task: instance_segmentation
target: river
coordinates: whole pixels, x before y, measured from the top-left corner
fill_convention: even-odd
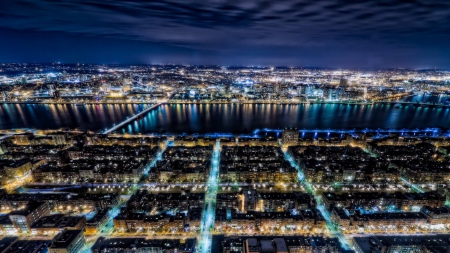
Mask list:
[[[170,133],[205,133],[224,132],[229,133],[250,132],[256,129],[266,128],[277,129],[290,126],[302,129],[322,129],[387,128],[415,128],[438,127],[450,127],[450,108],[429,108],[415,107],[411,105],[396,108],[392,105],[350,105],[328,104],[299,105],[249,104],[238,105],[228,104],[166,104],[150,112],[144,117],[122,128],[119,132],[124,133],[145,133],[166,131]]]
[[[397,107],[385,104],[365,105],[321,104],[287,105],[265,104],[165,104],[118,130],[119,133],[213,133],[217,132],[234,133],[245,133],[264,128],[277,129],[290,126],[302,129],[314,129],[405,128],[450,127],[450,107],[434,108],[416,107],[412,105]],[[145,108],[150,105],[90,105],[78,106],[74,105],[4,104],[0,106],[0,129],[25,128],[48,129],[71,128],[98,131],[111,127],[124,119]]]
[[[137,105],[133,104],[125,105],[85,105],[79,106],[71,104],[48,105],[40,104],[0,104],[0,129],[26,128],[47,129],[72,128],[77,128],[85,130],[93,130],[97,131],[103,129],[111,127],[112,125],[121,121],[125,118],[147,107],[149,105]]]

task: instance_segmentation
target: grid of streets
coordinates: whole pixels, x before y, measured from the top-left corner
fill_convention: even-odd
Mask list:
[[[293,252],[299,247],[314,250],[322,247],[347,252],[360,249],[364,243],[361,238],[371,238],[388,233],[393,236],[446,234],[450,227],[450,211],[447,199],[450,141],[445,135],[428,136],[426,131],[412,135],[394,133],[314,133],[307,137],[296,129],[285,129],[251,136],[210,135],[206,136],[160,136],[100,134],[54,131],[8,134],[1,141],[1,160],[3,171],[3,191],[0,197],[2,234],[17,237],[15,244],[31,247],[29,240],[43,240],[49,249],[61,247],[61,238],[81,238],[63,247],[75,247],[80,252],[107,252],[119,243],[123,249],[145,246],[161,250],[176,250],[180,252],[212,252],[232,250],[246,253],[252,247],[286,248]]]

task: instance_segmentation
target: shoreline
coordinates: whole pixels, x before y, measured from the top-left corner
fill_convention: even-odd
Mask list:
[[[80,103],[68,102],[30,102],[8,101],[4,101],[0,103],[1,104],[15,104],[38,105],[72,105],[76,106],[95,105],[122,105],[146,104],[150,105],[156,103],[172,105],[181,104],[194,104],[192,105],[201,104],[208,104],[241,105],[257,105],[261,104],[280,105],[312,105],[316,104],[321,105],[376,105],[380,104],[397,105],[429,106],[434,107],[450,107],[450,104],[446,105],[447,104],[429,103],[423,102],[421,103],[417,102],[395,101],[376,101],[368,102],[346,101],[336,101],[328,102],[324,101],[306,102],[267,102],[263,101],[253,102],[226,102],[222,101],[218,102],[186,102],[188,101],[176,102],[169,101],[161,102],[84,102]]]
[[[343,134],[366,133],[432,133],[437,136],[450,137],[450,129],[442,127],[429,127],[425,128],[373,128],[331,129],[321,128],[323,129],[315,129],[297,128],[299,133],[332,133]],[[227,132],[205,133],[168,133],[121,133],[111,132],[106,134],[113,136],[163,136],[172,137],[181,136],[204,137],[226,138],[231,137],[237,137],[260,138],[257,134],[261,132],[277,132],[281,133],[283,129],[263,128],[265,129],[255,129],[249,133],[233,133]],[[57,132],[78,133],[90,132],[93,134],[105,134],[105,133],[92,130],[64,129],[65,128],[55,129],[46,129],[24,128],[15,128],[11,129],[0,129],[0,137],[3,135],[27,133],[32,133],[41,135],[45,135]]]

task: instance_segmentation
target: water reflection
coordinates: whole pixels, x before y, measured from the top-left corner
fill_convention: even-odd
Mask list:
[[[322,105],[318,104],[308,105],[279,105],[261,104],[257,105],[251,104],[232,105],[224,104],[201,104],[191,105],[163,105],[147,114],[144,118],[137,120],[133,125],[132,132],[126,127],[120,131],[130,133],[154,133],[158,132],[177,133],[207,133],[222,132],[231,133],[250,132],[256,129],[267,128],[278,129],[288,126],[297,127],[301,129],[342,129],[365,128],[414,128],[437,127],[446,127],[450,126],[449,108],[423,108],[410,105],[396,108],[392,105],[340,105],[334,104]]]
[[[332,104],[325,105],[315,104],[294,105],[246,104],[235,105],[225,104],[198,104],[180,105],[171,104],[161,106],[145,115],[141,118],[125,126],[117,132],[126,133],[154,133],[158,132],[175,133],[203,133],[224,132],[228,133],[251,132],[256,129],[267,128],[278,129],[289,126],[305,129],[343,129],[366,128],[409,128],[450,127],[450,108],[427,108],[410,105],[397,107],[385,104],[371,105],[354,105]],[[65,105],[19,104],[1,104],[0,109],[0,129],[23,128],[52,129],[65,128],[74,128],[87,129],[95,131],[104,130],[134,114],[145,109],[148,105],[91,105],[79,106],[69,104]]]
[[[36,104],[2,104],[0,107],[0,129],[25,128],[48,129],[71,128],[76,128],[95,131],[111,127],[114,124],[118,123],[129,116],[148,107],[149,105],[97,105],[88,105],[80,106],[69,104],[50,105]],[[139,131],[137,127],[134,131]]]

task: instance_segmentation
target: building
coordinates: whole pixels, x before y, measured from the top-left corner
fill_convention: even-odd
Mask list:
[[[351,146],[347,143],[344,145],[318,145],[321,143],[315,143],[314,145],[298,146],[290,146],[287,151],[293,158],[304,172],[306,180],[311,183],[328,184],[339,182],[342,183],[362,183],[366,184],[373,183],[395,183],[400,181],[400,171],[392,167],[390,161],[385,159],[372,157],[360,147]]]
[[[216,218],[214,228],[216,232],[227,234],[240,233],[244,231],[248,234],[256,233],[277,234],[287,232],[305,233],[306,231],[311,232],[323,232],[326,222],[318,210],[303,210],[297,214],[293,214],[290,212],[251,212],[251,211],[244,213],[237,212],[236,210],[222,208],[220,209],[216,209]]]
[[[71,211],[93,211],[99,209],[108,209],[117,204],[119,200],[119,194],[115,193],[101,194],[68,194],[64,193],[44,194],[28,194],[24,193],[22,194],[7,194],[3,196],[0,196],[0,210],[5,211],[13,211],[21,208],[31,202],[35,201],[42,202],[46,202],[50,211],[66,212]]]
[[[17,230],[10,218],[9,215],[5,214],[6,215],[0,215],[0,235],[17,235]]]
[[[299,133],[298,129],[294,128],[284,128],[282,134],[282,145],[285,146],[293,146],[298,145]]]
[[[14,135],[15,143],[15,144],[20,145],[30,145],[31,143],[31,139],[33,138],[33,134],[29,133],[30,134],[20,134]]]
[[[370,210],[376,207],[377,209],[386,210],[419,211],[424,206],[429,206],[433,208],[439,208],[445,206],[445,197],[435,191],[433,191],[422,193],[412,193],[414,192],[406,193],[397,191],[395,192],[361,192],[343,193],[339,194],[332,192],[322,192],[322,199],[325,206],[330,210],[334,207],[342,207],[348,209],[359,209]]]
[[[379,236],[357,237],[352,238],[356,253],[371,253],[375,252],[379,253],[404,252],[412,253],[445,252],[450,252],[450,236],[446,233],[441,235],[431,235],[409,236]]]
[[[91,253],[104,253],[127,252],[167,252],[188,253],[192,253],[196,252],[197,239],[193,238],[190,238],[182,240],[176,239],[148,239],[140,237],[138,238],[129,237],[125,238],[109,238],[99,237],[91,249]]]
[[[43,217],[31,225],[31,235],[54,235],[59,233],[65,229],[72,230],[80,230],[84,229],[86,222],[85,216],[67,216],[60,214],[56,214],[52,215]]]
[[[96,214],[90,219],[86,221],[85,234],[92,235],[94,235],[99,232],[99,229],[107,223],[109,219],[109,213],[107,209],[100,209],[102,210],[98,210]]]
[[[212,138],[204,137],[199,137],[181,136],[176,136],[174,139],[174,145],[177,146],[193,147],[196,146],[206,146],[204,147],[214,146],[216,142],[216,139]]]
[[[18,241],[18,237],[12,236],[8,236],[0,239],[0,252],[7,252],[7,249],[13,244]]]
[[[31,253],[47,252],[48,248],[52,241],[50,240],[17,240],[8,247],[6,251],[0,251],[0,252],[11,253]]]
[[[419,212],[393,213],[382,213],[364,214],[358,211],[355,211],[355,214],[350,216],[350,223],[351,229],[355,232],[364,232],[364,231],[372,233],[382,233],[398,231],[415,231],[415,229],[420,228],[426,226],[427,222],[427,217],[423,214]]]
[[[32,164],[29,159],[24,158],[24,159],[19,160],[15,161],[14,160],[8,161],[0,161],[0,167],[3,167],[8,177],[13,179],[22,177],[30,173],[32,169]]]
[[[221,153],[221,160],[220,164],[219,175],[221,182],[238,182],[257,183],[270,182],[274,183],[281,182],[285,183],[298,182],[297,171],[289,162],[284,159],[284,155],[280,147],[266,146],[223,146]]]
[[[52,243],[48,249],[49,253],[76,253],[81,252],[82,249],[85,245],[86,244],[84,236],[82,230],[65,230],[60,233],[53,238]]]
[[[156,233],[165,234],[195,232],[199,231],[201,216],[204,205],[205,193],[190,193],[188,190],[181,193],[164,193],[154,194],[150,193],[146,190],[140,190],[130,198],[125,208],[122,208],[121,213],[114,218],[114,227],[120,233],[136,232],[141,233],[148,233],[152,232]]]
[[[447,206],[435,208],[429,206],[425,206],[421,208],[421,213],[423,214],[427,217],[428,223],[432,229],[437,228],[444,228],[450,225],[450,210]]]
[[[13,211],[27,205],[28,203],[33,201],[44,202],[48,204],[50,210],[53,210],[64,203],[68,200],[68,194],[62,194],[58,193],[52,194],[53,193],[43,194],[28,194],[25,193],[21,194],[6,194],[0,197],[0,210],[5,211]]]
[[[49,136],[51,136],[54,143],[54,145],[67,145],[68,143],[68,134],[62,133],[56,133],[51,135]]]
[[[212,241],[212,248],[211,252],[236,253],[292,253],[331,252],[335,253],[342,252],[354,252],[352,251],[344,251],[341,246],[337,238],[328,238],[308,236],[233,236],[231,237],[213,236]]]
[[[111,135],[101,134],[86,134],[84,137],[86,145],[89,146],[93,145],[94,146],[111,146],[115,145],[122,146],[149,146],[150,148],[162,146],[166,142],[166,137],[150,137],[144,136],[140,137],[132,136],[126,138],[124,137]]]
[[[46,202],[36,202],[32,201],[34,202],[30,202],[22,208],[18,210],[10,212],[9,216],[13,224],[16,228],[19,233],[26,233],[30,232],[31,225],[43,217],[50,215],[50,210]]]
[[[252,189],[245,189],[237,193],[227,193],[217,194],[216,199],[216,208],[228,208],[237,210],[241,212],[253,211],[264,212],[273,212],[290,211],[294,210],[298,211],[310,208],[314,208],[313,197],[308,194],[296,191],[292,192],[269,192],[259,191]]]
[[[212,155],[212,146],[201,146],[197,145],[193,146],[187,145],[189,146],[182,146],[168,147],[164,153],[161,161],[157,161],[155,167],[150,170],[148,180],[151,182],[168,182],[172,183],[193,182],[205,182],[209,175],[211,164],[210,159]]]
[[[128,160],[75,160],[62,166],[58,163],[55,162],[46,164],[39,167],[32,172],[32,177],[35,182],[47,182],[51,183],[58,182],[74,183],[79,182],[138,182],[143,172],[144,166],[144,162],[134,160],[133,158]]]

